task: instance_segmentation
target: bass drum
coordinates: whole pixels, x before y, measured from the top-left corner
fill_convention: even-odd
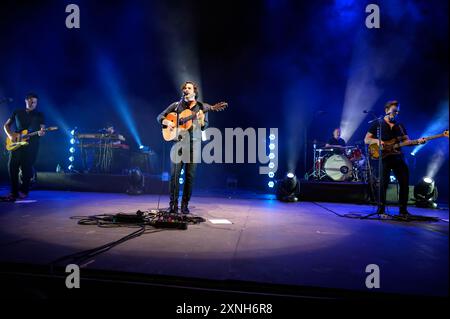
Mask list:
[[[353,169],[352,164],[349,159],[345,156],[339,154],[335,154],[326,159],[324,164],[324,168],[326,175],[330,178],[335,181],[344,181],[352,178],[352,173]]]

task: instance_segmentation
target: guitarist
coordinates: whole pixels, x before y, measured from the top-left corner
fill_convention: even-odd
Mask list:
[[[191,195],[196,169],[196,164],[193,159],[197,156],[194,152],[193,139],[198,138],[196,133],[195,135],[193,131],[197,129],[205,130],[208,125],[208,114],[203,112],[204,107],[208,104],[197,101],[198,95],[198,87],[193,81],[185,81],[181,87],[183,93],[183,97],[181,103],[175,102],[170,105],[162,112],[158,115],[157,120],[159,124],[174,128],[174,124],[165,118],[169,113],[173,112],[180,113],[185,110],[188,109],[197,114],[194,124],[189,130],[185,137],[190,139],[190,161],[187,162],[171,163],[170,196],[170,213],[178,213],[179,179],[183,165],[185,169],[185,181],[181,205],[181,213],[185,214],[189,214],[189,210],[188,206]]]
[[[30,132],[39,131],[37,136],[30,137],[28,141],[29,145],[21,147],[15,151],[10,151],[8,165],[11,187],[11,193],[7,196],[7,200],[14,201],[18,198],[23,199],[28,196],[30,181],[32,177],[33,167],[37,157],[39,146],[39,140],[41,136],[45,135],[45,130],[44,117],[42,113],[37,111],[38,97],[35,93],[28,93],[25,98],[25,109],[15,110],[4,124],[4,130],[9,138],[14,142],[17,142],[22,130],[27,130]],[[22,184],[19,189],[19,168],[22,172]],[[15,132],[11,128],[14,122],[15,128]]]
[[[386,194],[391,170],[393,171],[399,185],[399,191],[400,217],[407,219],[410,215],[407,210],[407,206],[409,191],[409,170],[400,149],[399,152],[387,155],[385,158],[383,155],[382,163],[383,165],[382,170],[383,182],[381,194],[381,206],[378,207],[378,214],[385,214]],[[386,115],[384,117],[381,126],[381,145],[384,146],[384,141],[388,141],[392,139],[396,139],[400,142],[404,142],[409,140],[406,130],[403,124],[398,123],[399,105],[398,101],[393,100],[386,103],[384,109]],[[373,122],[366,135],[364,140],[366,144],[378,144],[379,142],[377,134],[378,126],[378,121]],[[419,139],[419,143],[422,144],[427,141],[423,138]]]

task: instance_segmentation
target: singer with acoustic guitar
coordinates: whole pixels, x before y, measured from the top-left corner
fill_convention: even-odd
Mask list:
[[[44,136],[46,132],[43,113],[36,110],[38,102],[38,96],[34,93],[28,93],[25,98],[25,109],[15,110],[4,124],[4,130],[7,136],[7,146],[18,142],[21,138],[21,131],[37,132],[24,141],[22,141],[21,147],[12,147],[9,153],[8,169],[10,178],[11,190],[10,194],[5,199],[8,201],[14,201],[18,198],[23,199],[27,197],[29,192],[29,187],[33,172],[33,166],[36,160],[39,148],[39,143],[40,137]],[[19,170],[22,170],[22,183],[19,187]],[[13,123],[15,126],[15,130],[12,130]]]
[[[158,123],[162,125],[163,131],[163,138],[167,141],[175,141],[188,138],[190,145],[190,160],[186,161],[175,162],[171,161],[170,196],[170,213],[178,213],[179,181],[181,175],[181,171],[184,165],[185,177],[181,207],[181,213],[186,214],[190,212],[188,206],[191,197],[196,168],[196,164],[194,161],[196,149],[193,145],[194,140],[200,138],[198,134],[194,134],[194,131],[205,130],[208,125],[208,111],[217,111],[222,110],[228,106],[223,102],[211,106],[209,104],[198,101],[198,87],[193,81],[187,81],[181,86],[182,94],[182,99],[178,102],[174,102],[158,115],[157,119]]]
[[[407,205],[409,192],[409,170],[400,148],[397,148],[395,152],[383,153],[382,168],[382,174],[383,182],[381,194],[381,206],[378,207],[378,214],[385,214],[386,194],[391,170],[393,171],[399,185],[399,202],[400,206],[399,213],[401,218],[408,219],[410,215],[407,209]],[[395,100],[386,102],[384,109],[385,115],[381,124],[381,144],[384,152],[384,145],[393,140],[404,143],[410,141],[405,128],[402,124],[398,123],[399,103]],[[364,140],[366,144],[373,145],[378,144],[380,138],[377,134],[379,122],[373,122],[366,135]],[[417,140],[417,144],[422,144],[426,142],[426,139],[422,138]]]

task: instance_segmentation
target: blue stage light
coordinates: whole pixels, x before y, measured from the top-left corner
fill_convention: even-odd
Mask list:
[[[179,183],[180,185],[184,184],[184,180],[181,176],[179,179]]]
[[[74,156],[70,156],[69,159],[70,162],[73,162],[74,160]]]
[[[271,152],[269,155],[269,159],[274,159],[275,158],[275,154]]]
[[[274,143],[270,143],[269,145],[269,149],[272,150],[276,149],[275,148],[275,144]]]
[[[71,135],[73,136],[75,134],[75,130],[73,128],[70,132]]]
[[[275,187],[274,186],[274,182],[273,181],[269,181],[268,183],[268,187],[271,188]]]
[[[68,167],[68,170],[73,170],[74,167],[71,163]]]
[[[269,172],[268,175],[269,178],[273,178],[274,176],[274,172]]]
[[[274,168],[275,164],[272,162],[270,162],[268,166],[270,167],[268,168],[272,168],[270,169]]]
[[[74,153],[75,152],[75,148],[74,147],[70,147],[69,151],[70,153]]]
[[[73,138],[70,139],[70,144],[73,144],[71,145],[75,144],[75,139]]]
[[[275,135],[274,134],[270,134],[269,137],[270,140],[275,140]]]

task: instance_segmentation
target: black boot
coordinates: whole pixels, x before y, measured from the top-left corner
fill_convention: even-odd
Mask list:
[[[178,203],[176,202],[171,202],[169,206],[169,213],[174,214],[178,214]]]
[[[189,214],[190,212],[189,208],[188,207],[188,202],[182,202],[181,207],[181,213],[184,214]]]
[[[383,205],[379,205],[377,209],[377,212],[376,213],[380,215],[384,215],[385,213],[385,206]]]
[[[406,207],[400,207],[399,214],[399,218],[404,219],[402,220],[407,220],[411,219],[412,216],[408,211]]]

